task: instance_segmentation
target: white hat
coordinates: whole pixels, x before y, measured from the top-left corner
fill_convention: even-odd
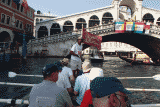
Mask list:
[[[69,59],[67,58],[63,58],[65,59],[61,60],[62,63],[69,63]]]
[[[83,39],[82,36],[79,36],[78,39]]]
[[[90,62],[88,61],[84,61],[82,65],[83,72],[85,72],[89,71],[92,67]]]
[[[95,67],[91,69],[89,76],[90,80],[92,80],[97,77],[104,77],[103,70],[101,68]]]

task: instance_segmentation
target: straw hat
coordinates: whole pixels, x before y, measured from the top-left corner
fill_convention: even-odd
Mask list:
[[[82,66],[83,72],[87,72],[87,71],[91,70],[92,67],[90,62],[88,61],[84,61],[86,62],[83,62]]]
[[[67,58],[63,58],[65,59],[61,60],[62,64],[68,64],[69,63],[69,59]]]

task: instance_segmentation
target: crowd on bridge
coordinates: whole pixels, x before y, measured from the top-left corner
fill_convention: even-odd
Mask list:
[[[78,37],[78,43],[74,44],[71,49],[70,53],[71,55],[71,59],[65,58],[61,61],[57,61],[53,64],[47,64],[42,70],[42,72],[44,79],[42,82],[33,86],[29,96],[29,107],[127,107],[125,106],[130,107],[128,95],[126,95],[131,93],[132,92],[125,90],[125,89],[122,84],[117,78],[113,77],[104,77],[103,69],[100,67],[102,67],[102,63],[100,63],[93,67],[90,61],[91,60],[85,59],[83,63],[81,58],[82,56],[81,52],[82,50],[82,44],[81,44],[83,41],[82,37]]]

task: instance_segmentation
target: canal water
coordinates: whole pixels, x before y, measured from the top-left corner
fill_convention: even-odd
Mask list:
[[[107,56],[106,58],[105,56],[105,62],[103,62],[102,68],[104,72],[105,77],[150,77],[160,73],[160,66],[144,65],[134,65],[132,66],[128,63],[122,60],[117,57],[111,57]],[[38,59],[31,58],[27,59],[27,63],[24,65],[20,65],[20,68],[15,69],[17,68],[12,69],[12,71],[22,74],[31,75],[42,75],[42,69],[46,64],[50,64],[55,62],[56,61],[62,60],[62,58],[47,58],[43,59],[37,58]],[[132,93],[133,94],[129,95],[131,105],[132,104],[152,104],[159,103],[160,101],[160,92],[140,91],[131,91]],[[23,86],[2,85],[0,85],[0,86],[0,98],[3,99],[10,99],[15,98],[20,99],[24,97],[26,95],[30,93],[31,87]],[[146,79],[148,78],[144,79],[126,79],[120,80],[125,88],[131,88],[150,89],[160,89],[160,81],[155,80],[152,78]],[[25,77],[17,76],[13,78],[10,78],[5,75],[1,71],[0,82],[23,83],[26,84],[37,84],[41,82],[42,82],[43,78],[39,77]],[[0,106],[3,106],[7,104],[1,103],[0,102]],[[7,68],[10,65],[6,65]]]

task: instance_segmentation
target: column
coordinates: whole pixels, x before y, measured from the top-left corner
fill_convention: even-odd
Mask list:
[[[136,5],[136,10],[135,8],[136,12],[135,10],[136,14],[136,20],[138,20],[142,21],[142,1],[144,0],[139,0]]]

